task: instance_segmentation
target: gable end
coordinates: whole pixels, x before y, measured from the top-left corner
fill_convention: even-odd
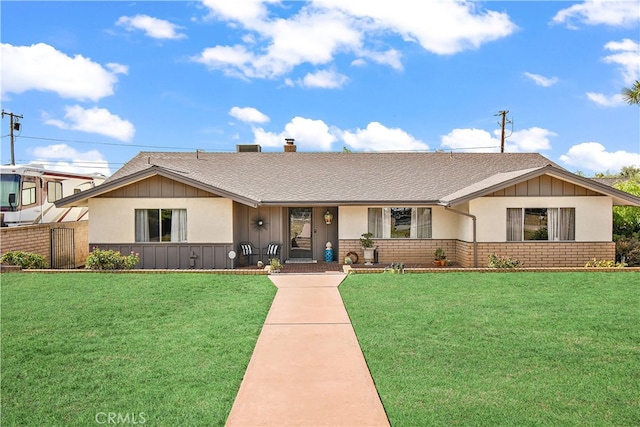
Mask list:
[[[96,197],[101,198],[180,198],[203,197],[221,197],[205,191],[160,175],[156,175],[113,190]]]
[[[556,197],[567,196],[602,196],[602,194],[548,175],[542,175],[488,194],[487,197],[511,197],[515,196],[522,197],[531,197],[540,196],[545,197],[552,196]]]

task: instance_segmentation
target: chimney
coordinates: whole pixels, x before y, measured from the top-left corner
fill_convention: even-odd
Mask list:
[[[295,139],[293,138],[285,138],[286,145],[285,143],[284,148],[284,152],[296,152],[297,150],[297,148],[295,144],[294,145]]]

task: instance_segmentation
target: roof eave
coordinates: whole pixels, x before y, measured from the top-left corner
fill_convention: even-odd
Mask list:
[[[443,199],[440,204],[443,206],[456,206],[505,188],[528,180],[543,175],[548,175],[579,185],[583,187],[606,195],[612,197],[615,205],[636,206],[640,206],[640,198],[631,194],[578,175],[552,165],[548,165],[511,179],[506,180],[500,183],[472,193],[459,198],[449,200]]]

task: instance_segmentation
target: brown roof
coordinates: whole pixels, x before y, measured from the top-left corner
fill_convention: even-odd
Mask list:
[[[271,203],[408,202],[436,202],[445,196],[496,174],[544,166],[553,163],[539,154],[435,153],[197,153],[173,153],[141,152],[110,178],[108,182],[154,166],[166,169],[190,179],[263,203]]]
[[[570,173],[540,154],[532,153],[309,153],[302,152],[284,153],[253,152],[247,153],[211,153],[141,152],[101,185],[91,190],[63,199],[63,205],[93,196],[155,174],[163,175],[252,206],[263,205],[375,205],[456,204],[480,195],[502,184],[550,170],[581,181],[586,179]]]

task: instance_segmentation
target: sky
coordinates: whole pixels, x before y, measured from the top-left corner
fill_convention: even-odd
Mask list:
[[[15,132],[15,163],[39,163],[53,169],[112,174],[140,151],[179,151],[234,152],[238,144],[260,144],[263,151],[283,151],[284,138],[295,138],[298,151],[409,152],[500,152],[502,111],[506,111],[505,152],[538,152],[568,170],[588,175],[618,172],[623,166],[640,166],[640,107],[624,103],[620,92],[640,77],[640,0],[594,1],[504,1],[326,0],[308,1],[207,0],[199,1],[1,1],[0,87],[3,112],[21,115],[21,129]],[[10,119],[6,113],[2,119],[1,162],[10,164]]]

